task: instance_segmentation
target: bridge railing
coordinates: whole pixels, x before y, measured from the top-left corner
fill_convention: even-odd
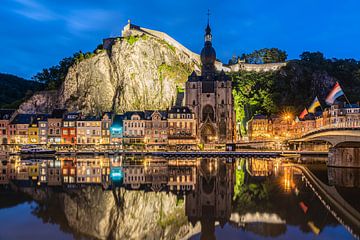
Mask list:
[[[347,130],[356,129],[360,129],[360,122],[343,122],[339,123],[335,123],[323,126],[309,131],[303,134],[302,133],[302,137],[309,136],[307,135],[313,134],[315,133],[324,131],[334,129],[339,129],[344,130],[349,129]]]

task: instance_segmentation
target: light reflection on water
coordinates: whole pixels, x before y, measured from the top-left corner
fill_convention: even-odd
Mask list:
[[[14,231],[15,226],[27,225],[22,234],[39,239],[54,235],[60,239],[77,238],[127,238],[170,239],[176,238],[209,239],[259,239],[268,238],[295,239],[353,239],[352,235],[327,210],[305,182],[300,170],[278,159],[241,158],[237,159],[165,159],[161,158],[120,156],[110,158],[102,156],[63,157],[38,161],[20,159],[14,155],[1,165],[0,178],[3,196],[0,200],[0,222],[7,221],[0,226],[0,238],[9,239],[19,237]],[[320,180],[326,184],[336,186],[341,194],[354,208],[359,209],[358,203],[352,199],[358,198],[360,176],[358,170],[326,168],[324,164],[317,163],[308,166]],[[109,212],[109,203],[125,219],[130,216],[133,222],[131,227],[126,221],[113,216],[113,209]],[[84,202],[97,203],[97,215],[87,209]],[[145,216],[154,218],[145,224],[143,216],[137,210],[144,205]],[[26,224],[19,222],[19,213],[27,217]],[[90,230],[100,228],[101,235]],[[129,197],[140,191],[144,194]],[[126,236],[122,229],[127,229]],[[136,205],[138,209],[132,207]]]

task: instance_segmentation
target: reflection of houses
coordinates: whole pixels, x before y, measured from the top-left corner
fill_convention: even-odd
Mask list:
[[[110,175],[111,171],[110,160],[109,158],[104,157],[100,159],[101,173],[101,182],[104,183],[109,182],[110,180]]]
[[[251,158],[248,162],[248,168],[252,176],[261,176],[263,177],[268,176],[272,174],[273,166],[273,162],[269,160]]]
[[[185,107],[172,107],[168,112],[168,123],[169,127],[168,132],[168,139],[169,145],[174,145],[178,146],[183,145],[191,145],[197,143],[196,138],[196,121],[194,115],[189,108]]]
[[[190,191],[195,189],[197,175],[196,166],[196,160],[187,159],[185,160],[169,160],[168,173],[169,177],[168,178],[168,183],[169,189],[170,191],[179,192],[183,192]]]
[[[77,158],[76,162],[77,168],[76,167],[77,172],[76,177],[76,182],[79,183],[101,183],[101,160],[102,159],[94,157],[96,158],[88,158],[84,159],[80,158]]]
[[[8,184],[9,183],[8,174],[9,167],[7,166],[10,164],[4,164],[1,160],[0,163],[0,185],[4,184]]]
[[[145,111],[145,119],[144,140],[145,144],[149,144],[147,145],[151,147],[157,148],[161,146],[167,145],[168,141],[168,136],[167,132],[168,130],[167,113],[164,111]]]
[[[143,161],[126,161],[123,166],[124,176],[124,185],[129,188],[132,189],[140,189],[145,183],[145,174],[144,165]]]
[[[61,167],[62,177],[63,183],[68,184],[74,184],[76,181],[76,169],[75,158],[71,158],[71,157],[69,158],[65,158],[61,160],[62,165]]]
[[[123,123],[124,127],[123,130],[124,144],[130,144],[128,145],[135,144],[143,144],[144,142],[145,126],[145,120],[144,122],[145,117],[144,112],[126,112],[124,116]]]
[[[39,164],[37,163],[33,163],[29,165],[28,166],[28,171],[29,179],[35,181],[37,181],[39,178]]]
[[[48,173],[47,168],[48,168],[48,164],[47,160],[46,160],[39,162],[39,179],[38,179],[40,183],[45,184],[46,184],[48,179],[47,178]]]
[[[193,192],[186,195],[186,203],[185,210],[189,220],[194,226],[198,220],[201,222],[203,236],[213,236],[208,239],[214,239],[215,223],[217,220],[222,227],[229,220],[231,213],[231,207],[234,184],[234,180],[233,163],[227,163],[225,159],[202,159],[199,163],[197,181],[197,183]]]
[[[145,164],[145,170],[144,168],[145,176],[145,180],[152,191],[158,192],[165,189],[167,185],[168,181],[168,164],[167,160],[158,158],[154,158],[150,159],[145,159],[144,166]]]
[[[61,173],[61,162],[62,161],[58,160],[53,159],[55,160],[50,160],[48,161],[47,174],[48,181],[47,182],[48,186],[59,186],[62,184]],[[67,180],[69,180],[68,178]]]

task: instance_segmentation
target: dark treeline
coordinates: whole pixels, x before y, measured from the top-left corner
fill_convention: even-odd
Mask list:
[[[34,92],[42,90],[45,86],[43,84],[33,81],[26,80],[22,78],[13,75],[0,73],[0,108],[17,108],[23,101],[32,96]]]

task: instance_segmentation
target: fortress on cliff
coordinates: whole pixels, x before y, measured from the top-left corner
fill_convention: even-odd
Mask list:
[[[103,48],[109,50],[117,39],[123,38],[131,36],[140,36],[145,35],[153,37],[166,42],[187,55],[191,58],[196,60],[199,65],[201,63],[200,59],[200,55],[193,52],[188,49],[166,33],[159,31],[141,27],[132,23],[128,19],[128,24],[124,26],[121,32],[121,36],[116,37],[112,37],[103,39]],[[263,71],[275,71],[279,69],[287,64],[286,62],[277,63],[257,64],[251,64],[240,61],[238,63],[230,65],[226,65],[219,61],[216,61],[215,64],[216,69],[220,71],[222,70],[225,72],[237,72],[242,70],[245,71],[254,71],[258,72]]]

